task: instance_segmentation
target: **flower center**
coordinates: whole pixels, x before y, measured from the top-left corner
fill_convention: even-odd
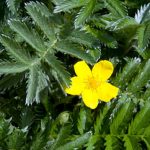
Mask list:
[[[87,81],[87,87],[90,89],[96,89],[98,87],[100,83],[93,77],[89,77]]]

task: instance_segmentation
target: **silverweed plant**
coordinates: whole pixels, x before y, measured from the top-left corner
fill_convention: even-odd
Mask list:
[[[75,149],[84,150],[150,150],[150,43],[150,5],[149,0],[43,0],[1,0],[0,3],[0,103],[0,150],[71,150]]]

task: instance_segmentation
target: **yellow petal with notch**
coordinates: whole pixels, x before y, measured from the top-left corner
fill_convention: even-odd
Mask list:
[[[113,69],[113,65],[110,61],[104,60],[102,61],[101,61],[95,64],[92,70],[92,73],[95,78],[100,81],[107,81],[110,76],[112,75],[113,71],[114,67]]]

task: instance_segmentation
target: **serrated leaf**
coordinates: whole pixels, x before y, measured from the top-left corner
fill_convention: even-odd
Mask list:
[[[9,21],[9,23],[10,27],[22,37],[23,37],[24,40],[29,44],[36,50],[40,52],[43,51],[45,51],[47,48],[44,43],[44,42],[40,37],[35,31],[30,31],[26,24],[18,20],[13,20]]]
[[[106,6],[108,9],[108,11],[109,9],[111,13],[117,17],[122,18],[120,17],[125,17],[127,15],[127,11],[126,8],[121,1],[117,0],[106,0]]]
[[[70,84],[70,74],[67,72],[62,64],[62,62],[61,62],[53,55],[49,53],[47,53],[45,57],[45,58],[47,62],[58,74],[58,76],[60,76],[66,85],[67,86],[71,85]]]
[[[24,76],[24,73],[19,73],[14,75],[12,74],[7,75],[2,78],[1,77],[0,84],[0,90],[4,90],[9,89],[13,87],[15,87],[19,84],[18,83],[22,81]]]
[[[50,149],[53,150],[55,150],[59,147],[66,143],[65,141],[68,136],[69,138],[69,135],[71,131],[71,126],[70,125],[67,125],[63,126],[60,130],[60,131],[57,136],[56,141],[55,139],[54,143]]]
[[[39,25],[42,31],[43,29],[43,31],[47,37],[48,37],[51,42],[55,40],[54,28],[53,27],[51,24],[50,20],[49,19],[51,14],[50,13],[48,9],[43,3],[35,2],[31,2],[26,4],[26,9],[28,12],[28,13],[38,25],[38,27]]]
[[[64,11],[65,12],[70,10],[71,9],[75,8],[80,7],[85,4],[85,1],[83,0],[62,0],[58,2],[56,0],[55,4],[56,2],[56,6],[54,10],[54,13],[56,13]]]
[[[27,105],[32,104],[35,100],[36,102],[36,96],[35,98],[37,88],[38,86],[38,71],[37,66],[32,66],[30,69],[28,80],[27,88],[26,103]],[[38,100],[37,102],[39,102]]]
[[[139,52],[143,51],[142,52],[145,50],[149,43],[150,38],[149,34],[150,36],[150,24],[145,24],[143,25],[137,29],[137,33],[138,43],[138,48],[137,48]]]
[[[105,117],[108,112],[108,111],[110,107],[108,104],[105,104],[105,106],[103,108],[99,113],[96,118],[96,120],[94,126],[95,134],[99,134],[102,129],[102,125]]]
[[[128,135],[130,136],[126,135],[125,135],[123,139],[124,143],[125,141],[124,145],[126,149],[127,150],[136,150],[134,149],[138,150],[142,150],[139,143],[137,142],[139,141],[138,137],[134,136],[135,137]]]
[[[105,140],[106,140],[105,145],[106,146],[105,150],[117,150],[121,149],[122,146],[119,140],[116,136],[110,135],[106,135]]]
[[[126,28],[128,28],[130,26],[138,26],[138,25],[135,20],[134,18],[126,16],[126,17],[119,19],[118,20],[114,22],[109,22],[111,23],[107,25],[107,28],[109,28],[114,31],[119,30]]]
[[[143,133],[144,129],[150,124],[150,104],[148,100],[138,113],[135,118],[132,122],[130,126],[129,127],[129,134],[139,134]]]
[[[74,141],[69,142],[66,144],[62,146],[61,146],[55,150],[68,150],[72,149],[77,148],[85,144],[89,139],[91,135],[91,132],[88,132],[80,136],[75,139],[74,140]]]
[[[130,100],[127,101],[118,107],[119,106],[115,106],[117,107],[117,113],[114,114],[114,118],[112,119],[112,123],[110,125],[110,130],[111,134],[119,134],[120,132],[120,135],[123,131],[128,125],[129,121],[131,121],[131,116],[133,115],[133,111],[135,106],[133,102]],[[125,99],[122,100],[125,101]]]
[[[96,134],[94,135],[92,135],[89,140],[87,144],[86,145],[87,149],[86,147],[86,150],[95,150],[95,146],[97,142],[100,142],[101,136]]]
[[[86,110],[83,108],[81,108],[79,114],[78,122],[77,127],[80,134],[83,134],[85,129],[86,121],[87,120],[86,115]]]
[[[122,71],[119,72],[115,78],[113,82],[115,85],[120,86],[118,87],[122,89],[125,88],[128,84],[128,83],[132,78],[138,71],[138,69],[141,63],[141,59],[139,58],[136,58],[132,59],[126,59],[127,61],[127,65],[126,63],[125,67],[123,67]]]
[[[93,36],[89,33],[85,33],[84,31],[74,30],[67,38],[67,40],[72,41],[76,43],[77,43],[87,46],[91,48],[94,47],[98,47],[100,44],[98,40]]]
[[[12,57],[18,61],[25,64],[29,64],[30,62],[30,58],[29,56],[21,46],[16,42],[12,40],[8,37],[4,35],[3,34],[0,38],[1,43],[6,47],[11,55],[11,57]]]
[[[85,22],[89,17],[92,13],[95,7],[96,1],[97,0],[89,0],[83,8],[82,7],[80,11],[76,17],[75,22],[75,28],[83,27],[81,26],[84,25]]]
[[[17,11],[19,6],[21,2],[21,0],[6,0],[7,5],[9,9],[13,14],[17,14]]]
[[[147,61],[140,70],[138,74],[130,84],[128,87],[128,90],[134,93],[138,92],[138,90],[139,92],[141,88],[144,87],[149,80],[150,78],[150,59],[147,60]]]
[[[143,7],[142,5],[140,9],[139,9],[135,15],[135,19],[137,23],[141,24],[145,22],[150,20],[150,3],[148,3],[149,4],[145,4]]]
[[[66,53],[74,56],[84,60],[91,64],[94,64],[95,62],[94,58],[89,54],[87,53],[83,50],[82,50],[77,46],[76,45],[64,40],[64,41],[57,42],[55,46],[55,49],[64,53]]]
[[[28,69],[29,66],[23,64],[11,62],[4,62],[0,63],[0,74],[3,74],[16,73],[22,72]]]

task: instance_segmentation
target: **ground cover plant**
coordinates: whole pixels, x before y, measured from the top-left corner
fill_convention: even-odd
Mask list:
[[[11,149],[16,150],[71,150],[75,149],[98,150],[146,150],[150,149],[150,47],[149,43],[150,39],[150,5],[149,0],[43,0],[1,0],[0,3],[0,103],[0,149],[5,150]],[[89,66],[88,70],[92,70],[92,76],[84,86],[92,89],[84,92],[77,77],[86,76],[87,72],[85,64]],[[103,77],[105,82],[96,96],[89,93],[95,89],[99,91],[101,83]],[[111,88],[106,88],[107,84]],[[84,63],[84,65],[76,66]]]

